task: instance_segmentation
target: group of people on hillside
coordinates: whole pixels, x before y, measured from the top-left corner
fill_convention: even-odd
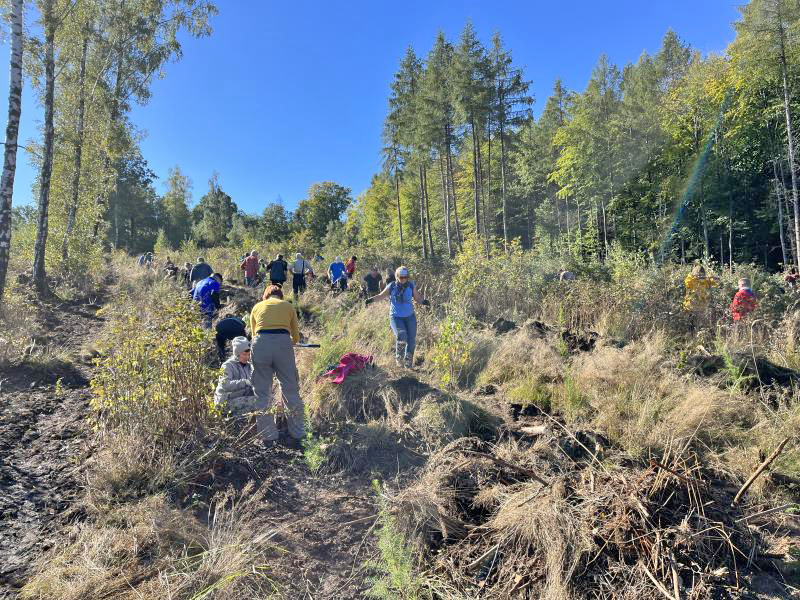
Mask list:
[[[245,285],[256,288],[264,279],[260,272],[260,267],[263,267],[271,285],[284,286],[291,272],[293,291],[296,296],[306,291],[307,281],[313,279],[315,275],[312,266],[299,252],[295,254],[295,259],[291,265],[284,259],[283,255],[279,254],[270,262],[259,261],[258,252],[254,250],[243,257],[240,267],[245,273]]]
[[[277,377],[280,383],[287,426],[286,444],[299,449],[304,433],[304,406],[299,394],[299,380],[293,347],[302,340],[295,306],[284,299],[282,287],[270,283],[266,288],[260,301],[251,310],[248,321],[236,315],[226,316],[216,324],[216,343],[223,370],[218,382],[214,399],[217,406],[237,416],[255,414],[257,430],[267,447],[273,445],[280,437],[275,421],[272,386],[273,378]],[[411,279],[408,267],[402,266],[396,269],[390,282],[381,289],[382,278],[376,267],[365,276],[366,288],[371,293],[365,302],[370,304],[377,300],[388,299],[390,326],[396,337],[396,360],[399,366],[413,367],[416,342],[417,324],[414,302],[429,305]],[[233,354],[225,360],[228,341]],[[294,265],[296,274],[306,267],[302,265]]]
[[[707,274],[704,267],[699,264],[694,266],[690,273],[685,277],[684,284],[685,292],[683,304],[684,310],[697,317],[707,312],[711,299],[711,288],[719,286],[719,280],[712,275]],[[743,321],[756,310],[758,304],[756,296],[752,289],[749,277],[741,277],[738,281],[738,289],[729,307],[732,319],[736,323]]]

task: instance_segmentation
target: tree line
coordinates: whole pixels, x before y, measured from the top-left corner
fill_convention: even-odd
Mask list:
[[[528,80],[497,33],[485,47],[469,22],[455,44],[439,33],[426,57],[421,58],[409,47],[392,82],[384,128],[384,165],[349,216],[350,226],[364,243],[403,249],[430,257],[453,257],[468,236],[507,247],[516,238],[525,247],[544,247],[585,258],[603,259],[612,245],[652,255],[656,260],[707,258],[723,263],[757,261],[773,266],[796,264],[800,255],[800,218],[793,127],[800,76],[800,7],[790,0],[753,0],[742,8],[735,39],[724,54],[701,55],[668,30],[656,54],[643,53],[636,62],[618,67],[605,55],[600,56],[583,91],[569,90],[557,79],[538,118],[532,117]]]

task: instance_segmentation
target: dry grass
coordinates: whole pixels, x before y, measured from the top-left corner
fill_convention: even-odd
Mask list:
[[[74,528],[66,546],[56,550],[43,560],[39,571],[22,590],[22,598],[64,600],[107,597],[133,600],[206,599],[270,598],[274,590],[269,578],[264,556],[271,534],[257,525],[258,507],[263,495],[246,488],[239,496],[230,492],[217,497],[209,513],[207,526],[185,511],[173,507],[163,495],[150,496],[134,504],[127,504],[97,516],[97,521]]]
[[[478,384],[503,384],[530,376],[534,377],[536,381],[546,383],[557,382],[562,378],[565,367],[565,361],[551,340],[533,335],[528,328],[524,327],[513,333],[503,336],[502,340],[498,342],[497,348],[488,360],[485,368],[481,373],[478,379]]]
[[[585,457],[569,458],[561,452],[570,435],[563,433],[542,438],[532,446],[523,446],[511,441],[492,446],[471,438],[457,440],[432,456],[416,482],[388,495],[388,506],[401,533],[414,545],[430,579],[447,592],[442,597],[552,598],[563,599],[595,597],[644,600],[653,597],[654,589],[650,575],[672,591],[672,572],[683,581],[684,597],[703,597],[739,586],[749,568],[748,555],[756,556],[777,540],[771,539],[785,517],[775,517],[763,531],[748,530],[741,515],[754,512],[757,506],[728,509],[736,487],[700,462],[698,455],[686,444],[667,444],[662,459],[665,466],[633,464],[624,455],[612,454],[602,464]],[[779,543],[791,543],[786,535],[778,533]]]

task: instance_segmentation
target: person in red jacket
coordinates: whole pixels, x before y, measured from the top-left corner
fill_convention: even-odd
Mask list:
[[[730,307],[734,322],[739,322],[755,310],[757,306],[757,300],[755,295],[751,288],[750,280],[747,278],[741,278],[738,283],[739,289],[734,297]]]
[[[254,250],[247,256],[245,258],[241,264],[241,269],[245,271],[245,285],[251,287],[256,285],[256,283],[259,266],[258,252]]]
[[[352,279],[356,269],[357,256],[352,256],[345,266],[345,273],[348,279]]]

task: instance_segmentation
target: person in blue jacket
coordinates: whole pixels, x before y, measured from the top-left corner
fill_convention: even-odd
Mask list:
[[[337,256],[334,262],[329,267],[328,272],[330,279],[332,288],[338,287],[342,290],[347,289],[347,284],[346,267],[340,256]]]
[[[200,309],[203,315],[203,329],[210,329],[212,320],[215,313],[220,307],[220,302],[219,293],[223,279],[222,275],[218,273],[214,273],[213,275],[199,281],[195,286],[192,296],[193,299],[200,304]]]
[[[395,270],[395,280],[387,285],[381,293],[366,300],[366,304],[388,297],[390,301],[390,325],[396,338],[396,362],[398,366],[404,365],[408,368],[413,368],[413,359],[416,343],[417,321],[412,300],[426,306],[430,305],[418,291],[414,282],[409,279],[409,271],[407,267],[401,266]]]

